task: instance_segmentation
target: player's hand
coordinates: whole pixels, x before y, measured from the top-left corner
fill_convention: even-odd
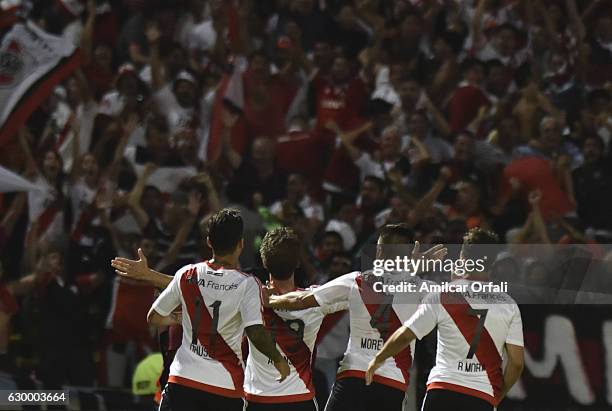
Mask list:
[[[272,284],[269,281],[265,283],[267,284],[262,285],[261,288],[262,305],[267,308],[271,307],[270,306],[270,297],[278,293],[277,291]]]
[[[138,251],[139,260],[132,260],[121,257],[116,257],[111,261],[111,265],[119,276],[134,280],[147,280],[149,277],[149,268],[147,259],[140,247]]]
[[[432,247],[426,251],[421,253],[420,250],[420,241],[415,241],[415,242],[412,254],[412,259],[418,259],[422,258],[428,260],[441,260],[447,255],[448,251],[446,247],[442,244],[438,244]]]
[[[275,368],[279,371],[280,375],[281,376],[276,379],[279,383],[285,380],[290,373],[290,369],[289,365],[287,361],[284,357],[280,357],[282,358],[274,362],[274,364]]]
[[[373,358],[368,365],[368,368],[365,374],[365,379],[366,385],[371,385],[372,382],[376,371],[382,364],[383,363],[377,362],[376,358]]]

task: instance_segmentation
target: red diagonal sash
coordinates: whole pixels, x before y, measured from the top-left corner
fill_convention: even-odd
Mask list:
[[[80,214],[79,219],[76,225],[71,237],[73,241],[78,242],[85,231],[88,225],[93,221],[96,216],[97,212],[97,206],[96,204],[98,195],[101,193],[102,187],[95,192],[92,202],[85,207]]]
[[[374,291],[371,283],[363,279],[362,275],[356,276],[356,279],[362,300],[372,319],[375,327],[379,332],[382,338],[385,343],[393,333],[402,326],[402,324],[391,303],[385,300],[386,295]],[[410,347],[409,346],[393,357],[398,368],[401,372],[405,380],[406,384],[409,384],[409,369],[412,364],[412,359]]]
[[[209,356],[223,365],[230,375],[234,384],[234,388],[242,392],[243,388],[244,372],[239,358],[222,337],[214,329],[214,342],[211,333],[213,321],[207,306],[199,289],[197,282],[197,270],[194,268],[182,274],[180,281],[181,289],[193,330],[196,316],[196,301],[201,300],[200,311],[200,323],[198,329],[198,340],[201,345],[204,346]]]
[[[305,384],[309,391],[314,391],[312,380],[311,362],[312,354],[309,348],[303,341],[302,336],[298,335],[297,330],[291,328],[291,320],[285,321],[270,308],[264,308],[263,314],[265,326],[272,334],[277,345],[280,347],[284,354],[295,368],[299,376]]]
[[[495,401],[498,402],[503,385],[502,359],[493,340],[486,327],[483,327],[478,345],[475,354],[478,361],[485,369],[491,385],[493,389]],[[476,316],[470,315],[468,311],[470,307],[464,296],[458,293],[443,293],[441,296],[442,305],[449,314],[466,340],[468,344],[471,344],[477,329],[479,320]]]
[[[36,234],[36,239],[40,239],[42,235],[46,232],[51,224],[54,220],[59,211],[59,208],[56,201],[52,201],[54,202],[45,208],[45,209],[36,220],[36,229],[35,236]]]

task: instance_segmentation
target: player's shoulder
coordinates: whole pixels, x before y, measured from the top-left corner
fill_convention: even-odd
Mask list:
[[[237,282],[248,281],[253,281],[259,283],[259,281],[256,276],[242,271],[236,268],[225,267],[208,260],[206,260],[201,262],[188,265],[179,270],[180,273],[193,271],[197,273],[200,277],[204,276],[221,280],[229,280]]]
[[[438,305],[441,304],[442,300],[442,293],[439,291],[426,292],[421,301],[422,304]],[[427,282],[432,284],[437,285],[435,282],[431,282],[429,281]]]
[[[326,286],[327,284],[334,283],[342,282],[345,283],[355,282],[355,280],[357,280],[361,278],[362,273],[359,271],[354,271],[342,275],[330,280],[323,284],[313,288],[312,289],[316,290],[316,288]]]

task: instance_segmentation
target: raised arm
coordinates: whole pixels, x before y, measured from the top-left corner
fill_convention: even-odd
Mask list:
[[[568,17],[573,30],[576,37],[577,43],[580,44],[585,39],[586,35],[586,30],[583,22],[578,12],[576,2],[575,0],[566,0],[566,8],[568,13]]]
[[[22,127],[18,132],[19,143],[26,158],[26,176],[29,178],[34,178],[38,174],[38,170],[36,162],[33,156],[31,151],[30,146],[28,139],[28,132],[26,127]]]
[[[92,43],[96,14],[96,0],[87,0],[87,15],[86,20],[81,33],[80,46],[81,53],[84,57],[84,61],[87,63],[91,60],[92,52]]]
[[[146,183],[150,175],[154,172],[157,167],[154,163],[147,163],[144,168],[135,185],[127,196],[127,204],[130,211],[136,220],[141,229],[149,225],[150,217],[142,207],[141,204],[142,193],[143,194]]]
[[[169,285],[173,278],[173,276],[167,275],[149,268],[147,259],[142,250],[143,249],[138,249],[139,260],[132,260],[121,257],[116,257],[111,261],[111,265],[119,276],[133,280],[145,282],[159,289],[164,289]]]
[[[451,134],[450,127],[447,120],[433,103],[429,97],[430,96],[425,95],[424,102],[427,113],[430,115],[435,128],[442,137],[448,138]]]
[[[472,40],[474,47],[478,47],[481,41],[483,34],[483,21],[485,9],[489,0],[479,0],[472,22],[471,26],[472,36]]]
[[[340,131],[337,125],[334,123],[325,125],[330,129],[338,133],[342,144],[346,149],[353,160],[357,160],[361,156],[361,152],[354,144],[355,140],[363,133],[371,129],[372,125],[371,121],[364,124],[352,130],[345,132]]]
[[[27,195],[24,192],[16,194],[10,206],[3,217],[0,223],[0,226],[6,237],[10,238],[14,228],[23,212],[24,211],[27,199]]]
[[[231,112],[226,107],[222,111],[222,123],[220,151],[219,155],[216,158],[216,162],[222,158],[226,158],[232,169],[237,169],[240,165],[242,161],[242,156],[233,149],[231,142],[232,130],[238,119],[239,115]]]
[[[146,30],[146,36],[149,44],[150,50],[150,61],[152,82],[152,86],[153,90],[159,90],[163,85],[162,63],[159,54],[159,44],[160,32],[156,24],[151,24]]]
[[[80,137],[80,122],[78,122],[74,116],[68,120],[72,122],[71,127],[73,132],[72,151],[72,162],[69,175],[71,181],[74,182],[80,177],[81,167],[81,161],[80,154],[81,156]]]
[[[158,263],[156,268],[160,269],[174,263],[180,251],[190,234],[196,221],[200,209],[201,197],[200,193],[194,192],[190,192],[189,197],[187,211],[180,227],[171,245],[159,263]]]
[[[409,215],[408,218],[410,224],[415,225],[417,221],[419,221],[422,215],[433,206],[433,205],[446,186],[451,176],[451,171],[446,167],[442,167],[438,178],[431,188],[429,192],[424,195],[417,203]]]
[[[112,181],[116,181],[119,171],[119,166],[123,158],[125,149],[129,139],[138,126],[139,120],[138,115],[132,112],[122,125],[122,136],[115,150],[113,159],[106,172],[107,177]]]

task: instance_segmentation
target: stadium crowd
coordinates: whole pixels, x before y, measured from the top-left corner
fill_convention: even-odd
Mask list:
[[[62,385],[128,387],[136,362],[159,349],[156,335],[145,322],[155,288],[116,276],[109,262],[116,256],[135,258],[140,247],[153,268],[170,275],[183,265],[210,258],[205,229],[207,217],[226,205],[240,209],[245,225],[245,246],[240,265],[266,279],[258,252],[264,233],[277,226],[290,226],[300,234],[303,246],[296,281],[301,286],[317,285],[360,267],[360,249],[376,240],[378,229],[388,223],[409,222],[421,242],[459,244],[465,231],[476,226],[492,230],[510,244],[610,243],[612,239],[612,164],[609,157],[612,134],[612,1],[539,0],[93,0],[85,1],[25,1],[22,14],[46,31],[66,37],[81,49],[81,68],[52,93],[0,153],[0,165],[27,178],[42,190],[0,194],[0,380],[19,384],[35,379],[51,389]],[[319,353],[318,369],[332,379],[347,325],[340,321]]]

